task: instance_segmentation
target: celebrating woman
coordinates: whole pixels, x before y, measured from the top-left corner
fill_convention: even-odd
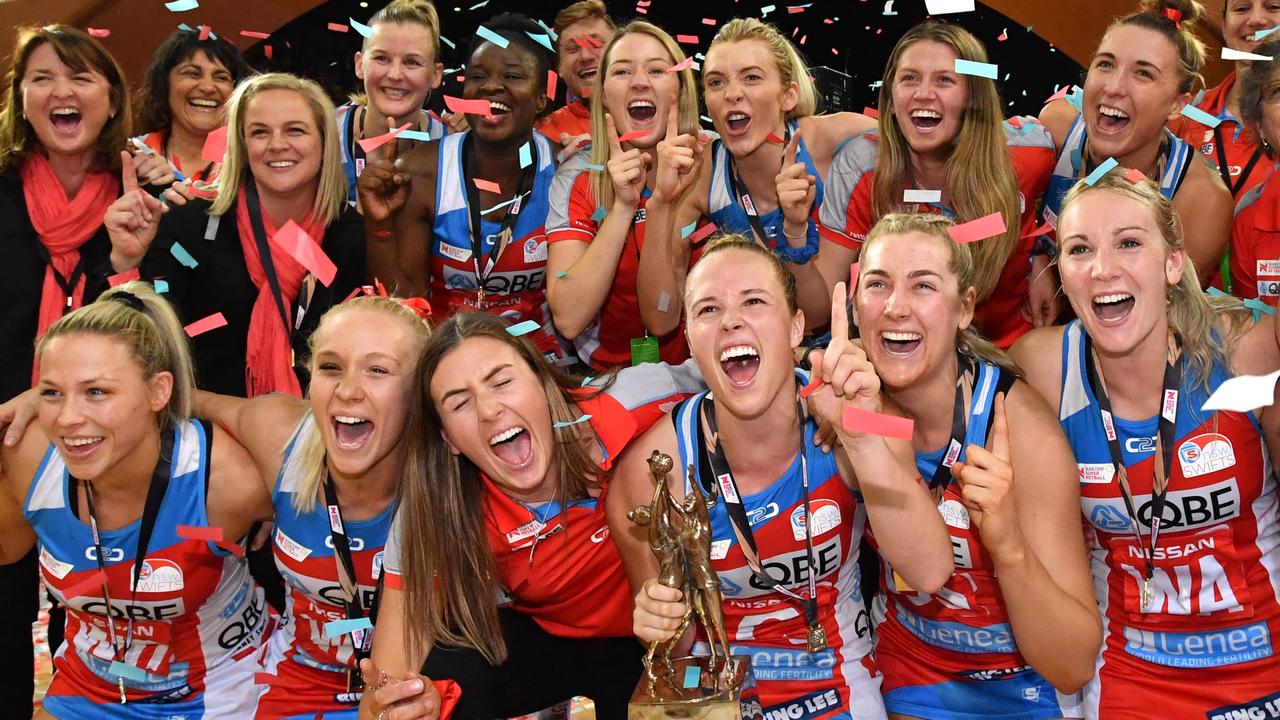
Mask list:
[[[384,672],[397,679],[420,671],[432,679],[455,679],[463,690],[453,718],[508,717],[533,712],[579,694],[593,699],[598,718],[622,718],[640,672],[640,647],[630,635],[630,592],[605,521],[602,477],[633,436],[663,416],[662,407],[692,391],[698,379],[677,368],[655,365],[625,369],[608,389],[582,388],[577,380],[561,375],[527,339],[514,337],[499,317],[463,311],[436,329],[422,359],[422,415],[410,419],[402,500],[384,563],[387,572],[373,649],[374,679]],[[365,693],[369,718],[401,706],[378,703],[377,693]],[[432,578],[450,578],[443,587]]]
[[[109,290],[97,302],[73,312],[52,325],[37,347],[40,370],[38,427],[0,455],[0,561],[11,562],[39,541],[43,582],[67,609],[67,643],[55,658],[55,675],[37,718],[244,718],[251,712],[258,691],[251,685],[259,647],[268,626],[266,606],[235,543],[244,537],[252,522],[270,517],[270,503],[248,455],[223,430],[188,419],[193,371],[183,329],[169,305],[144,284],[134,282]]]
[[[136,166],[146,171],[144,179],[166,180],[171,176],[204,184],[212,183],[221,164],[204,159],[203,151],[209,133],[225,124],[225,105],[236,85],[253,72],[236,47],[226,40],[192,30],[178,29],[156,51],[146,71],[138,95],[138,128],[146,131],[132,143]]]
[[[499,43],[477,34],[468,49],[462,99],[469,102],[467,117],[472,129],[417,148],[393,164],[394,148],[388,148],[382,161],[368,166],[360,181],[361,201],[371,253],[371,271],[404,293],[429,294],[440,321],[463,309],[476,309],[539,326],[530,336],[542,352],[564,363],[566,355],[556,338],[545,296],[547,252],[545,222],[556,147],[532,127],[547,101],[545,90],[550,60],[544,48],[529,36],[543,30],[523,15],[507,13],[488,20],[484,27],[504,40]],[[399,262],[384,264],[388,246],[394,248]]]
[[[1004,349],[1034,325],[1051,324],[1056,316],[1055,283],[1044,254],[1032,258],[1037,204],[1047,185],[1055,156],[1052,140],[1043,127],[1030,118],[1017,118],[1005,124],[995,80],[956,72],[957,61],[986,63],[986,49],[970,32],[953,25],[927,20],[908,31],[897,43],[886,65],[879,100],[879,132],[860,136],[843,147],[832,164],[821,217],[824,224],[845,236],[845,243],[828,243],[817,258],[818,269],[826,276],[844,279],[857,255],[857,248],[880,216],[907,208],[940,213],[961,224],[998,213],[1002,224],[975,245],[976,328]]]
[[[1229,252],[1230,262],[1231,292],[1239,298],[1256,298],[1274,307],[1280,298],[1280,227],[1277,223],[1277,204],[1280,200],[1280,181],[1268,179],[1245,194],[1237,206],[1232,229]],[[1280,138],[1280,65],[1274,60],[1253,62],[1240,78],[1240,106],[1247,133],[1262,139],[1263,147],[1268,149],[1267,165],[1274,166],[1276,160],[1274,150]],[[1271,40],[1255,49],[1275,53],[1280,52],[1280,42]]]
[[[360,218],[344,201],[346,195],[332,106],[316,83],[279,72],[252,77],[239,86],[229,101],[227,154],[214,201],[195,200],[162,216],[160,203],[126,183],[126,193],[109,209],[105,221],[112,243],[111,263],[117,272],[140,270],[144,277],[162,280],[185,323],[207,329],[192,340],[200,389],[242,397],[283,391],[300,398],[305,377],[294,359],[324,312],[359,286],[365,275],[364,236]]]
[[[1152,180],[1133,182],[1114,169],[1090,185],[1081,183],[1065,196],[1059,218],[1059,264],[1063,289],[1078,319],[1065,327],[1039,329],[1025,336],[1013,353],[1029,380],[1056,412],[1077,459],[1095,593],[1104,615],[1103,643],[1095,675],[1085,690],[1085,716],[1122,720],[1157,717],[1262,716],[1273,701],[1280,669],[1275,639],[1280,631],[1278,513],[1275,478],[1270,469],[1280,438],[1274,406],[1246,412],[1204,410],[1207,398],[1234,374],[1264,374],[1280,366],[1280,345],[1270,316],[1255,324],[1237,300],[1205,297],[1185,249],[1181,225],[1171,203]],[[1256,405],[1268,404],[1271,397],[1257,397]]]
[[[649,332],[662,337],[678,328],[685,272],[692,254],[686,226],[706,216],[723,232],[744,234],[777,251],[797,278],[800,305],[810,328],[826,325],[831,287],[809,261],[828,242],[820,241],[816,215],[825,195],[821,179],[826,175],[836,148],[848,138],[873,126],[875,121],[854,112],[815,116],[817,100],[811,77],[795,47],[776,28],[754,19],[737,18],[726,23],[711,42],[702,68],[703,94],[709,115],[720,138],[712,141],[710,163],[702,162],[701,145],[688,136],[665,137],[658,150],[670,145],[676,169],[682,178],[675,199],[681,209],[662,224],[651,222],[647,234],[671,239],[670,243],[648,243],[640,264],[640,309]],[[847,274],[834,277],[830,283],[847,278]]]
[[[895,421],[883,415],[879,381],[860,349],[849,339],[843,282],[833,292],[832,344],[813,355],[815,385],[823,383],[809,398],[818,417],[836,426],[841,447],[828,453],[811,442],[818,423],[804,413],[798,390],[808,379],[795,373],[791,354],[802,338],[805,318],[796,307],[794,279],[772,251],[739,235],[712,242],[689,275],[685,300],[689,346],[710,391],[690,398],[673,411],[674,423],[657,422],[624,457],[608,494],[609,521],[635,594],[634,631],[643,642],[677,640],[675,656],[688,647],[693,635],[673,639],[691,599],[658,581],[658,565],[644,531],[628,521],[627,512],[655,495],[647,458],[656,447],[676,462],[667,484],[674,503],[682,503],[695,483],[717,502],[710,509],[711,557],[723,594],[723,624],[735,654],[750,654],[766,717],[883,718],[884,712],[858,570],[859,541],[869,521],[884,554],[908,584],[925,592],[937,592],[954,568],[944,526],[924,485],[917,481],[909,445],[881,436],[875,426]],[[845,426],[843,414],[863,419],[861,426]]]
[[[636,281],[648,224],[666,225],[664,218],[678,212],[670,203],[654,202],[652,190],[658,173],[657,145],[669,134],[697,133],[699,111],[692,69],[671,70],[686,60],[683,51],[665,31],[647,22],[634,21],[617,32],[605,47],[600,62],[600,93],[592,106],[595,137],[608,139],[562,164],[553,181],[548,221],[548,303],[558,331],[577,346],[579,359],[598,371],[646,360],[681,361],[688,355],[683,337],[676,331],[660,339],[647,335],[639,313]],[[590,163],[606,169],[586,172]],[[625,144],[618,138],[630,136]]]
[[[1198,279],[1207,284],[1213,276],[1228,239],[1233,203],[1231,195],[1211,167],[1189,146],[1166,129],[1165,124],[1176,117],[1191,98],[1190,93],[1205,61],[1204,45],[1193,32],[1205,10],[1196,0],[1144,0],[1139,11],[1115,20],[1104,35],[1089,66],[1082,95],[1056,100],[1045,107],[1040,117],[1051,132],[1058,151],[1058,160],[1044,198],[1045,217],[1056,225],[1063,196],[1075,183],[1109,160],[1157,180],[1162,193],[1172,201],[1184,223],[1188,257],[1196,267]]]
[[[1077,717],[1078,691],[1092,676],[1101,633],[1080,529],[1077,469],[1063,434],[1039,395],[1020,380],[1011,360],[971,328],[976,293],[975,251],[949,237],[950,222],[939,215],[889,214],[876,222],[863,245],[853,307],[865,349],[888,395],[912,420],[916,464],[946,524],[956,571],[938,593],[924,593],[904,586],[890,562],[882,571],[883,617],[877,628],[876,658],[884,677],[885,705],[893,718],[962,719],[981,707],[985,717],[1023,719]]]

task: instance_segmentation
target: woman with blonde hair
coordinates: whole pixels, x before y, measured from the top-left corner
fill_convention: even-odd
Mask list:
[[[39,341],[38,423],[18,444],[0,449],[0,561],[11,562],[39,541],[44,584],[67,609],[67,642],[56,655],[54,678],[36,718],[87,718],[93,720],[162,720],[178,716],[208,720],[242,718],[251,712],[258,691],[252,686],[258,651],[270,624],[262,592],[253,584],[239,543],[254,522],[270,518],[270,503],[248,455],[224,430],[188,417],[194,385],[184,330],[170,306],[144,283],[133,282],[108,290],[97,301],[58,320]]]
[[[677,208],[652,195],[658,172],[657,144],[669,135],[698,132],[698,101],[694,73],[689,67],[673,72],[686,58],[683,52],[667,32],[645,21],[635,21],[618,30],[604,48],[599,65],[599,91],[591,105],[592,136],[604,139],[561,165],[552,184],[548,221],[548,302],[558,331],[577,346],[579,359],[597,372],[646,360],[680,362],[688,356],[684,340],[677,331],[661,338],[648,336],[639,314],[636,281],[649,225],[666,226]],[[620,136],[633,136],[624,143]]]
[[[126,178],[126,193],[108,210],[105,221],[112,241],[112,269],[165,281],[167,296],[188,325],[220,314],[222,323],[192,338],[200,388],[240,398],[281,391],[301,398],[306,369],[294,363],[322,314],[361,284],[365,273],[365,243],[361,218],[345,203],[346,187],[332,105],[315,82],[279,72],[251,77],[237,88],[228,104],[228,145],[216,196],[211,202],[196,199],[162,216],[159,202],[138,191]]]
[[[1187,254],[1195,266],[1199,280],[1206,286],[1212,281],[1229,236],[1234,201],[1230,192],[1204,158],[1165,127],[1188,104],[1205,62],[1205,47],[1195,33],[1206,12],[1196,0],[1143,0],[1138,11],[1117,19],[1106,31],[1089,65],[1082,93],[1051,102],[1039,116],[1051,133],[1059,155],[1044,201],[1044,218],[1056,225],[1063,196],[1080,180],[1111,159],[1158,182],[1161,192],[1170,199],[1186,224]]]
[[[1273,705],[1280,668],[1276,642],[1280,629],[1280,604],[1274,591],[1280,581],[1280,513],[1273,465],[1280,442],[1280,418],[1269,396],[1256,399],[1260,409],[1244,412],[1204,410],[1207,398],[1234,374],[1265,374],[1280,366],[1280,341],[1273,317],[1256,322],[1238,300],[1205,296],[1184,244],[1184,229],[1170,201],[1152,180],[1132,181],[1114,169],[1090,184],[1079,183],[1064,197],[1058,223],[1061,284],[1077,318],[1065,327],[1041,328],[1025,335],[1012,354],[1027,373],[1027,380],[1054,408],[1078,463],[1081,501],[1096,598],[1103,611],[1103,642],[1094,677],[1084,690],[1085,716],[1121,720],[1157,717],[1261,716]]]
[[[981,708],[983,717],[1010,720],[1079,717],[1077,691],[1092,677],[1101,629],[1092,593],[1079,516],[1078,472],[1065,437],[1039,395],[1023,382],[1011,359],[973,329],[977,269],[973,244],[959,244],[948,235],[953,223],[939,214],[890,214],[873,225],[863,245],[852,308],[867,355],[890,398],[913,420],[912,440],[916,465],[947,526],[955,570],[941,590],[927,594],[904,585],[887,559],[881,573],[882,595],[878,596],[876,659],[884,675],[883,694],[890,717],[965,720]]]
[[[1057,313],[1053,301],[1056,289],[1046,258],[1032,262],[1037,203],[1047,184],[1054,157],[1052,141],[1042,125],[1027,117],[1004,122],[995,80],[956,72],[957,60],[987,63],[986,49],[971,33],[957,26],[926,20],[900,37],[886,65],[879,97],[879,129],[846,143],[833,163],[828,179],[829,199],[821,211],[823,224],[843,234],[847,242],[829,245],[817,261],[822,272],[847,274],[859,246],[879,217],[896,211],[939,212],[959,224],[998,213],[1003,230],[980,240],[975,247],[976,328],[1004,349],[1034,325],[1051,324]]]
[[[827,323],[831,283],[847,278],[837,275],[827,283],[809,260],[838,236],[826,234],[820,238],[817,214],[824,197],[823,181],[836,150],[845,140],[875,125],[869,117],[855,113],[817,114],[817,96],[806,65],[793,44],[776,27],[751,18],[735,18],[721,27],[709,46],[702,69],[704,102],[719,138],[710,142],[710,162],[704,162],[703,141],[692,129],[677,137],[665,137],[658,147],[658,170],[654,198],[677,203],[681,210],[647,231],[671,242],[646,244],[640,263],[640,311],[649,334],[665,337],[680,325],[684,279],[693,252],[688,225],[708,218],[722,232],[746,235],[778,253],[797,278],[800,305],[810,329]]]

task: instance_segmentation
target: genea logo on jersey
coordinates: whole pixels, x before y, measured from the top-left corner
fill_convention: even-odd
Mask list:
[[[840,707],[840,699],[837,690],[831,689],[809,694],[784,703],[765,708],[763,712],[765,720],[804,720],[827,714]]]
[[[751,658],[753,673],[757,681],[803,681],[828,680],[833,677],[836,660],[835,652],[829,648],[813,654],[802,648],[794,650],[772,647],[748,646],[735,644],[731,647],[734,655],[746,654]]]
[[[1124,628],[1125,652],[1148,662],[1175,668],[1209,668],[1248,662],[1272,656],[1271,638],[1267,624],[1260,622],[1252,624],[1206,632],[1177,633],[1173,632],[1157,632],[1128,627]]]
[[[809,529],[814,539],[828,532],[839,527],[841,518],[839,505],[834,499],[820,498],[810,501],[813,517]],[[800,504],[791,514],[790,521],[794,539],[798,541],[804,541],[807,535],[805,518],[806,514],[804,506]]]
[[[1213,709],[1206,713],[1207,720],[1270,720],[1280,718],[1280,691],[1238,705],[1228,706]]]
[[[1217,483],[1181,490],[1173,489],[1168,492],[1162,514],[1163,530],[1190,529],[1212,526],[1239,514],[1240,496],[1236,481],[1233,477]],[[1096,528],[1108,532],[1130,531],[1131,523],[1122,500],[1118,497],[1099,498],[1082,496],[1081,501],[1084,514]],[[1140,527],[1150,528],[1153,511],[1151,494],[1134,495]]]
[[[1192,437],[1179,446],[1178,455],[1184,477],[1195,477],[1226,469],[1234,466],[1236,462],[1232,444],[1226,436],[1216,433],[1207,433]]]

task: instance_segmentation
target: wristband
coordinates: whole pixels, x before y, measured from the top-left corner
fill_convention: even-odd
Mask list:
[[[781,231],[785,241],[778,244],[775,252],[783,262],[798,265],[803,265],[819,252],[820,238],[816,223],[810,219],[807,224],[806,243],[803,248],[794,248],[785,242],[786,237],[785,230]]]

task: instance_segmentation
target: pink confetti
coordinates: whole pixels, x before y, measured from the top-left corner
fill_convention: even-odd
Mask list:
[[[219,527],[205,527],[185,525],[178,525],[176,529],[176,533],[178,537],[190,540],[204,541],[216,543],[222,542],[224,536],[223,529]]]
[[[132,281],[140,279],[140,274],[139,269],[134,269],[115,274],[108,277],[109,286],[114,287]]]
[[[1060,99],[1065,98],[1067,94],[1071,91],[1071,86],[1067,85],[1062,88],[1049,97],[1044,102],[1046,105]]]
[[[398,134],[411,126],[413,122],[406,122],[400,127],[393,129],[386,133],[370,138],[361,139],[357,142],[365,152],[369,153],[391,140]]]
[[[227,321],[220,311],[202,319],[189,324],[184,327],[186,334],[190,337],[195,337],[212,330],[223,327],[227,325]]]
[[[331,22],[327,24],[327,29],[333,31],[337,32],[346,33],[349,31],[349,26],[345,24],[339,23]]]
[[[239,33],[241,36],[258,39],[267,39],[270,37],[269,33],[246,30],[240,30]]]
[[[454,97],[446,95],[444,97],[445,103],[449,110],[456,113],[481,115],[488,116],[492,115],[491,109],[489,101],[482,99],[466,99]]]
[[[207,24],[199,25],[198,41],[207,41],[212,31],[211,26]]]
[[[912,441],[914,423],[912,419],[877,413],[846,405],[843,411],[843,425],[845,430],[852,433],[862,433],[880,436],[892,439]]]
[[[678,43],[698,45],[700,41],[696,35],[691,35],[679,34],[675,36]]]
[[[710,26],[715,26],[718,22],[712,18],[702,18],[701,20],[702,24]]]
[[[1131,183],[1136,183],[1140,182],[1146,178],[1145,174],[1135,168],[1131,168],[1126,171],[1123,177]]]
[[[996,39],[1001,42],[1007,41],[1008,37],[1007,30],[1000,34]]]
[[[555,99],[558,80],[558,76],[554,70],[548,68],[547,83],[547,97],[553,100]]]
[[[207,134],[205,143],[202,149],[202,157],[206,162],[219,163],[223,162],[226,153],[228,126],[221,126]]]
[[[289,255],[310,272],[327,288],[333,281],[337,270],[336,266],[319,245],[300,227],[291,219],[270,238],[271,243]]]
[[[641,7],[637,7],[636,12],[643,15],[647,15],[648,11],[647,8]]]
[[[619,138],[619,142],[628,142],[643,138],[647,136],[650,132],[643,130],[634,130],[626,133]]]
[[[709,222],[701,226],[688,237],[691,244],[697,244],[717,230],[717,226],[713,222]]]
[[[501,186],[497,183],[479,178],[474,178],[474,184],[481,190],[501,195]]]
[[[95,38],[105,38],[111,35],[111,30],[104,28],[98,28],[88,27],[87,31],[89,35]]]
[[[1007,228],[1003,216],[1000,212],[995,212],[981,218],[948,228],[948,232],[956,243],[965,243],[979,241],[1005,233]]]
[[[107,578],[106,573],[100,569],[95,571],[83,580],[75,584],[64,589],[62,592],[63,597],[68,598],[72,598],[84,595],[86,591],[95,588],[99,588],[107,583]]]
[[[678,73],[691,67],[693,62],[693,57],[686,57],[684,60],[666,69],[664,72],[669,73]]]
[[[1054,227],[1050,222],[1046,222],[1024,237],[1029,238],[1041,236],[1053,231]]]
[[[790,6],[787,8],[788,14],[794,14],[803,13],[806,8],[802,6]]]
[[[799,394],[801,398],[807,398],[814,392],[821,388],[824,384],[823,380],[820,377],[814,376],[809,384],[805,386],[800,390]]]

